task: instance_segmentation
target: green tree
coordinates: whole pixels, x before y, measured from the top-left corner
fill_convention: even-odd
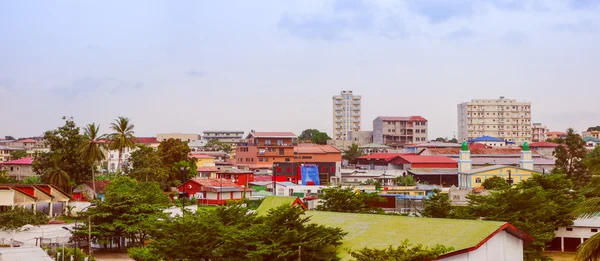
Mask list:
[[[30,225],[37,226],[48,223],[48,216],[41,213],[37,213],[37,214],[30,210],[26,209],[22,207],[14,207],[14,208],[0,213],[0,231],[8,231],[12,232],[12,236],[14,239],[14,233],[25,230],[24,225]]]
[[[563,146],[557,146],[553,154],[556,158],[555,167],[552,173],[562,173],[567,175],[572,180],[576,187],[582,187],[589,181],[590,177],[589,172],[584,163],[587,153],[585,146],[585,143],[577,133],[570,127],[567,131],[567,137],[557,142]]]
[[[223,143],[217,139],[211,139],[205,144],[204,148],[207,150],[212,151],[216,151],[221,150],[222,146],[223,148]]]
[[[323,193],[320,197],[322,204],[317,206],[317,210],[326,211],[360,213],[383,213],[383,209],[376,205],[385,201],[386,200],[376,193],[356,193],[353,187],[348,187],[344,188],[340,186],[336,187],[324,188]]]
[[[82,158],[85,162],[89,164],[91,171],[92,182],[94,193],[96,193],[95,172],[95,164],[100,162],[105,159],[104,153],[102,152],[101,148],[103,144],[100,140],[104,135],[99,135],[99,125],[97,126],[93,123],[87,125],[84,129],[84,141],[80,147],[79,152]],[[93,195],[93,198],[96,198],[96,195]]]
[[[448,142],[451,143],[458,143],[458,140],[455,138],[450,139]]]
[[[27,152],[24,150],[14,150],[10,152],[10,160],[15,160],[19,159],[24,158],[27,156]]]
[[[582,193],[585,193],[589,197],[575,207],[572,213],[576,218],[594,218],[600,211],[600,177],[594,177],[588,185],[582,189]],[[583,243],[577,250],[576,260],[581,261],[600,260],[600,234],[595,234]]]
[[[446,142],[446,139],[442,137],[438,137],[433,141],[440,142]]]
[[[136,150],[131,153],[130,161],[132,166],[127,172],[129,176],[139,181],[154,182],[159,182],[164,189],[168,188],[168,184],[170,169],[164,166],[157,151],[150,147],[141,145]]]
[[[54,185],[58,187],[64,191],[70,191],[73,186],[71,182],[71,178],[69,177],[68,173],[61,168],[59,158],[58,156],[54,156],[49,159],[51,165],[45,168],[41,176],[43,181],[50,184]]]
[[[592,151],[587,154],[584,163],[587,168],[592,175],[600,175],[600,145],[595,147]]]
[[[397,177],[394,179],[394,183],[397,185],[404,186],[414,186],[417,184],[413,176],[409,175],[403,177],[401,176]]]
[[[442,193],[438,190],[433,191],[435,194],[428,199],[429,200],[424,201],[424,208],[420,215],[425,217],[436,218],[450,218],[453,207],[447,193]]]
[[[343,151],[343,159],[347,159],[350,164],[355,164],[357,158],[363,155],[363,151],[359,148],[358,144],[353,144],[349,146],[348,149]]]
[[[221,148],[220,146],[220,150],[221,150],[226,153],[228,154],[232,152],[233,150],[233,148],[231,144],[222,143]]]
[[[312,141],[313,136],[314,136],[319,133],[320,133],[320,131],[316,129],[307,129],[303,131],[302,131],[301,135],[297,138],[302,142],[307,141],[309,140]]]
[[[487,178],[482,184],[482,186],[487,190],[501,190],[506,189],[510,187],[506,180],[498,176],[494,176],[490,178]]]
[[[50,151],[46,153],[37,153],[34,157],[32,165],[34,172],[41,176],[43,182],[49,182],[48,178],[59,172],[63,177],[66,172],[66,177],[61,178],[66,185],[59,186],[70,193],[70,188],[74,186],[90,179],[89,165],[82,159],[79,153],[80,146],[84,143],[84,139],[79,129],[72,118],[62,117],[66,121],[64,125],[54,130],[46,131],[44,135],[45,144],[50,147]]]
[[[12,178],[13,177],[8,176],[8,171],[6,170],[0,170],[0,184],[9,184],[17,182]]]
[[[5,136],[5,139],[8,140],[16,140],[14,137],[9,135],[10,136]]]
[[[312,143],[323,145],[327,144],[327,141],[332,139],[324,132],[319,132],[315,134],[310,139]]]
[[[357,251],[351,251],[350,254],[357,261],[428,261],[433,260],[446,253],[453,251],[453,248],[444,246],[439,244],[432,247],[425,247],[419,244],[414,246],[411,245],[408,240],[404,240],[401,245],[395,248],[391,246],[386,249],[375,249],[367,248]]]
[[[129,119],[125,117],[118,117],[111,125],[110,127],[113,133],[108,136],[110,141],[109,149],[118,150],[118,161],[117,172],[120,172],[123,162],[123,156],[124,150],[128,148],[132,150],[135,146],[134,140],[134,130],[133,132],[134,125],[130,123]]]
[[[23,184],[41,184],[42,182],[40,176],[31,176],[24,179],[19,183]]]
[[[196,161],[190,157],[191,150],[188,145],[188,144],[177,139],[169,139],[161,142],[158,148],[158,154],[164,167],[169,170],[169,177],[168,182],[172,185],[177,184],[177,181],[183,182],[186,180],[182,180],[182,172],[188,174],[187,178],[195,176],[197,172]]]

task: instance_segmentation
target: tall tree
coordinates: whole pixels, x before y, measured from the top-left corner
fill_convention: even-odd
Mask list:
[[[71,179],[66,171],[63,170],[59,165],[61,164],[58,157],[55,156],[50,159],[50,164],[52,165],[46,167],[43,171],[42,175],[42,180],[48,183],[56,186],[60,188],[64,191],[70,191],[74,184],[71,184]]]
[[[14,137],[9,135],[10,136],[5,136],[5,139],[8,140],[16,140]]]
[[[15,160],[23,158],[27,156],[27,151],[23,150],[12,150],[10,154],[10,160]]]
[[[89,165],[81,157],[79,153],[80,146],[84,143],[84,139],[79,129],[72,118],[62,117],[66,121],[64,125],[54,130],[46,131],[44,135],[45,144],[50,147],[50,151],[46,153],[38,153],[34,156],[34,160],[32,164],[33,169],[37,174],[42,176],[42,181],[48,182],[48,177],[62,177],[53,181],[61,180],[62,184],[65,180],[64,173],[67,174],[66,187],[62,187],[65,191],[69,192],[69,188],[77,184],[79,184],[90,179]]]
[[[325,211],[359,213],[383,213],[383,209],[376,205],[385,201],[378,193],[358,193],[351,187],[344,188],[340,186],[336,187],[324,188],[323,193],[320,197],[322,204],[317,206],[317,210]]]
[[[592,151],[588,153],[585,160],[584,161],[585,166],[587,167],[590,174],[595,175],[600,175],[600,145],[595,147]]]
[[[307,129],[303,131],[302,131],[301,135],[298,138],[300,141],[301,142],[309,140],[312,140],[312,137],[317,134],[321,132],[320,131],[316,129]]]
[[[158,182],[165,190],[168,186],[167,180],[168,181],[170,169],[164,166],[157,151],[150,147],[141,145],[138,149],[131,153],[130,161],[132,165],[132,169],[126,170],[129,176],[139,181],[152,182]]]
[[[134,138],[134,130],[133,132],[134,125],[130,123],[129,119],[125,117],[119,117],[112,123],[110,128],[115,132],[109,135],[110,143],[109,148],[114,150],[118,150],[118,161],[117,172],[120,172],[122,166],[123,160],[123,156],[124,150],[128,148],[131,149],[135,147]]]
[[[343,151],[343,159],[349,160],[347,161],[351,164],[352,164],[356,163],[356,159],[361,156],[363,155],[363,151],[359,148],[358,144],[353,144],[349,146],[348,149]]]
[[[553,154],[556,158],[555,167],[552,173],[562,173],[567,175],[573,182],[576,187],[583,187],[590,179],[590,174],[584,163],[587,153],[585,146],[585,143],[577,133],[570,127],[567,131],[567,137],[558,141],[561,146],[557,146]]]
[[[222,149],[223,143],[220,141],[216,139],[211,139],[205,144],[204,149],[206,150],[213,151],[217,151]]]
[[[92,182],[93,186],[94,193],[96,193],[96,189],[95,176],[95,164],[100,162],[105,159],[105,157],[101,149],[104,143],[100,141],[104,135],[99,135],[99,125],[97,126],[93,123],[87,125],[84,129],[84,143],[80,146],[79,151],[81,156],[84,161],[88,163],[91,169]],[[96,194],[92,196],[96,199]]]
[[[451,143],[458,143],[458,140],[455,138],[450,139],[448,142]]]
[[[576,207],[573,211],[573,215],[578,218],[583,218],[583,219],[595,217],[600,211],[600,178],[596,177],[591,180],[591,181],[586,187],[582,188],[582,192],[585,193],[588,198],[576,206]],[[592,236],[581,245],[577,250],[576,260],[580,261],[599,260],[600,258],[600,233],[599,233]]]
[[[446,140],[446,139],[442,137],[438,137],[433,141],[440,142],[445,142]]]
[[[327,141],[332,139],[324,132],[319,132],[315,134],[310,139],[312,143],[323,145],[327,144]]]
[[[48,216],[41,214],[37,214],[29,210],[22,207],[15,207],[14,209],[10,209],[4,212],[0,212],[0,231],[9,231],[13,232],[13,239],[14,237],[14,232],[22,231],[24,226],[27,225],[39,226],[43,224],[47,224],[48,220]]]
[[[196,176],[197,170],[196,161],[190,157],[191,150],[187,143],[183,142],[179,139],[172,139],[165,140],[161,142],[158,148],[158,154],[164,167],[170,170],[169,178],[168,182],[172,185],[176,185],[178,180],[184,183],[186,177],[182,178],[182,173],[187,172],[188,175]]]
[[[6,170],[0,170],[0,184],[6,184],[15,183],[16,181],[12,177],[8,176],[8,171]]]

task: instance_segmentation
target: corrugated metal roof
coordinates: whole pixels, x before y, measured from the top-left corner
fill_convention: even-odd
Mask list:
[[[31,157],[27,157],[19,159],[4,162],[0,162],[0,165],[31,165],[33,161],[33,158]]]
[[[417,175],[453,175],[457,175],[458,174],[458,170],[454,168],[414,168],[406,170],[410,173]]]
[[[533,148],[538,147],[557,147],[561,145],[555,143],[549,142],[533,142],[535,143],[530,143],[529,146]]]
[[[299,144],[297,147],[296,152],[299,154],[315,154],[336,153],[341,153],[341,150],[340,150],[335,147],[331,145],[306,144]]]
[[[468,141],[470,142],[506,142],[503,140],[495,137],[487,136],[480,136],[482,137],[478,137],[471,140]]]

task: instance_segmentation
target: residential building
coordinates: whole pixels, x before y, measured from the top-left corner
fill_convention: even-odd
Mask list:
[[[293,161],[295,154],[294,140],[297,136],[291,132],[250,132],[246,138],[247,142],[239,143],[236,149],[236,165],[245,165],[254,168],[271,168],[274,162],[289,162]]]
[[[20,159],[3,162],[0,162],[0,170],[4,170],[8,171],[7,175],[17,180],[23,180],[29,177],[38,175],[33,171],[32,163],[34,158],[30,157],[26,157]]]
[[[548,131],[546,134],[546,138],[548,141],[548,139],[565,138],[567,137],[567,133],[566,132],[552,131]]]
[[[77,188],[73,190],[73,199],[77,201],[88,201],[91,199],[97,199],[104,202],[106,188],[110,184],[110,180],[95,180],[95,192],[94,189],[94,183],[91,181],[87,181],[80,184]]]
[[[458,161],[458,169],[459,187],[469,189],[479,187],[481,187],[483,182],[488,178],[496,176],[503,178],[510,184],[515,184],[530,178],[535,174],[543,174],[534,170],[534,163],[531,151],[526,141],[521,152],[521,156],[519,166],[497,165],[473,169],[468,146],[466,142],[464,142],[461,149],[460,158]]]
[[[156,138],[159,142],[167,140],[171,138],[180,140],[186,142],[190,142],[198,140],[202,139],[200,138],[202,137],[198,134],[192,134],[174,133],[168,133],[164,134],[157,134]]]
[[[203,134],[203,139],[208,141],[213,140],[213,139],[218,140],[224,143],[236,144],[236,143],[240,142],[241,139],[243,139],[244,131],[229,130],[226,130],[222,131],[204,131]]]
[[[458,104],[458,139],[460,142],[470,140],[480,136],[491,136],[499,138],[509,142],[513,142],[520,144],[531,140],[532,135],[531,124],[531,102],[519,102],[514,99],[506,99],[503,95],[498,99],[476,99],[469,102]]]
[[[324,184],[328,183],[333,184],[339,184],[341,179],[341,165],[339,161],[337,162],[284,162],[274,163],[272,171],[273,175],[270,180],[281,182],[289,182],[297,184],[301,184],[302,180],[302,173],[301,166],[316,166],[318,171],[319,179],[320,183]]]
[[[547,137],[547,132],[549,131],[546,126],[541,123],[533,123],[532,126],[532,136],[531,141],[534,142],[541,142],[546,141]]]
[[[199,204],[216,205],[223,205],[230,200],[243,200],[245,195],[247,198],[252,196],[252,190],[241,186],[228,179],[190,179],[178,187],[178,192],[187,194],[188,198],[194,197],[198,202]]]
[[[600,139],[589,136],[588,137],[584,137],[583,139],[586,145],[586,149],[591,150],[592,150],[597,146],[600,144]]]
[[[589,127],[586,132],[582,132],[582,136],[585,137],[592,137],[598,139],[600,139],[600,126],[595,126],[597,127]]]
[[[298,144],[294,152],[294,162],[304,162],[308,163],[313,162],[342,162],[342,151],[333,146],[329,145],[307,144]]]
[[[196,164],[197,168],[215,168],[215,157],[201,153],[192,153],[189,158],[192,158],[196,160]]]
[[[342,245],[338,247],[338,257],[344,260],[353,259],[348,251],[355,251],[365,248],[385,248],[389,246],[395,249],[405,241],[409,241],[414,245],[426,245],[441,244],[454,250],[439,256],[434,260],[446,261],[523,261],[523,248],[535,240],[532,236],[508,223],[495,221],[425,218],[371,214],[363,214],[336,212],[315,211],[304,211],[306,217],[310,218],[310,222],[319,225],[339,228],[348,233],[342,240]],[[264,215],[279,205],[270,203],[270,207],[258,206],[257,215]],[[264,199],[269,203],[268,199],[270,196]]]
[[[421,116],[399,117],[389,117],[379,116],[373,122],[373,143],[386,145],[392,147],[402,147],[407,144],[424,143],[428,142],[427,135],[427,120]]]
[[[338,149],[345,150],[350,146],[353,144],[357,144],[361,146],[372,143],[372,131],[351,131],[349,134],[349,139],[345,140],[335,140],[337,139],[328,140],[327,143],[334,146],[338,148]]]
[[[138,149],[137,146],[142,145],[157,149],[160,144],[156,137],[135,137],[133,140],[137,147],[131,148],[125,148],[122,153],[122,166],[129,166],[129,161],[132,152]],[[119,163],[119,150],[107,150],[106,155],[107,167],[109,172],[113,172],[117,170],[117,166]]]
[[[529,144],[530,148],[541,155],[545,158],[548,159],[555,160],[555,158],[553,154],[556,148],[557,147],[561,145],[555,143],[543,141],[541,142],[536,142]]]
[[[573,225],[566,227],[559,227],[554,230],[555,237],[547,249],[548,251],[575,252],[578,246],[593,236],[597,234],[600,228],[600,218],[595,216],[589,218],[581,219],[577,219],[573,221]]]
[[[231,170],[217,171],[216,174],[216,178],[219,179],[225,179],[230,180],[234,183],[243,187],[249,187],[249,182],[254,182],[254,178],[255,176],[253,171],[247,170],[233,169],[229,169]]]
[[[482,136],[469,140],[468,143],[471,144],[482,144],[488,146],[496,147],[501,146],[499,147],[505,146],[507,145],[507,141],[498,138],[487,136]]]
[[[0,213],[16,206],[21,206],[31,210],[39,211],[53,217],[56,215],[63,213],[71,198],[68,193],[66,193],[54,185],[42,184],[31,185],[29,184],[0,184]]]
[[[10,155],[12,151],[19,150],[23,150],[23,148],[17,148],[0,145],[0,163],[3,162],[5,162],[11,160]]]
[[[385,145],[379,144],[372,143],[360,146],[359,145],[359,149],[362,150],[363,154],[366,155],[375,154],[388,153],[392,151],[392,148]]]
[[[352,91],[342,91],[339,95],[333,96],[333,134],[332,136],[333,140],[346,140],[350,139],[350,131],[361,131],[361,100],[362,96],[358,95],[354,95]]]

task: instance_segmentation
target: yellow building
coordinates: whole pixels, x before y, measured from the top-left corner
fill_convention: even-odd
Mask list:
[[[196,164],[198,168],[215,168],[214,157],[208,155],[202,154],[191,154],[191,158],[193,158],[196,160]]]
[[[464,142],[460,153],[459,164],[459,187],[464,188],[471,188],[480,187],[486,179],[496,176],[503,178],[510,184],[515,184],[530,178],[535,174],[541,174],[540,172],[534,171],[534,166],[532,157],[532,153],[527,142],[524,143],[519,166],[496,165],[482,168],[472,169],[468,145]]]

